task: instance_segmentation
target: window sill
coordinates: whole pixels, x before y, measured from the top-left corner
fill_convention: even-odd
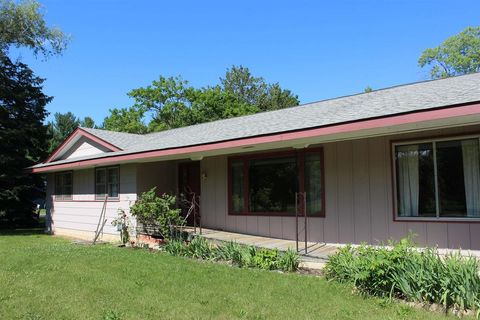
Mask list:
[[[54,202],[105,202],[105,200],[78,200],[72,199],[74,200],[54,200]],[[120,202],[120,199],[116,198],[118,199],[110,199],[106,201],[108,202]]]
[[[397,222],[424,222],[445,223],[480,223],[480,217],[478,218],[446,218],[424,217],[395,217],[394,221]]]

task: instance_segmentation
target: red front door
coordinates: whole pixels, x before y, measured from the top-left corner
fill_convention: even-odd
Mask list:
[[[187,222],[189,225],[193,225],[195,215],[197,218],[197,225],[200,217],[199,204],[200,194],[201,190],[200,183],[200,164],[199,160],[194,162],[190,162],[180,163],[178,169],[178,191],[180,203],[180,206],[182,210],[182,214],[184,217],[188,215]],[[197,205],[195,207],[195,214],[191,208],[194,197]]]

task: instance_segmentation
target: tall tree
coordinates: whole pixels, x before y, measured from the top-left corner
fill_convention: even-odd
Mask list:
[[[420,67],[431,66],[430,73],[431,79],[443,78],[471,73],[480,71],[480,27],[468,27],[458,34],[448,38],[437,47],[424,50],[418,61]]]
[[[143,123],[144,113],[143,109],[139,109],[134,107],[117,109],[119,108],[110,109],[110,115],[104,119],[103,125],[103,129],[107,130],[123,132],[141,134],[148,132],[147,126]]]
[[[289,90],[282,89],[278,83],[268,84],[262,77],[254,77],[246,67],[234,66],[226,71],[225,77],[220,79],[220,85],[198,88],[193,87],[180,77],[161,77],[148,86],[129,91],[128,96],[134,99],[134,105],[127,109],[112,109],[109,116],[104,120],[104,128],[110,130],[140,133],[147,131],[158,131],[238,116],[257,113],[263,111],[275,110],[293,106],[299,103],[298,97]],[[151,115],[151,119],[145,128],[146,118]]]
[[[221,86],[224,91],[231,93],[238,98],[239,102],[258,107],[259,111],[264,111],[275,110],[284,108],[294,106],[299,104],[298,96],[293,94],[290,90],[283,90],[278,83],[269,84],[261,77],[257,77],[253,76],[247,67],[239,66],[231,66],[233,67],[227,70],[224,78],[220,78]]]
[[[50,152],[54,151],[80,124],[80,120],[71,112],[68,112],[64,114],[58,112],[54,114],[54,120],[48,123],[48,133],[50,137],[49,149],[47,150]]]
[[[16,2],[12,0],[0,0],[0,51],[5,55],[11,47],[24,47],[32,50],[35,55],[42,54],[46,59],[50,56],[62,53],[65,49],[70,38],[59,29],[48,27],[44,18],[42,7],[37,1],[31,0]]]
[[[47,147],[47,128],[43,123],[46,116],[45,105],[52,99],[42,93],[42,84],[43,80],[35,76],[31,70],[25,64],[18,62],[13,63],[8,55],[12,47],[31,49],[35,55],[41,54],[45,58],[62,53],[69,39],[61,30],[47,26],[39,3],[33,0],[22,1],[18,3],[12,0],[0,0],[0,149],[0,215],[5,215],[9,219],[31,216],[32,208],[32,199],[36,197],[35,192],[43,189],[44,184],[40,176],[26,175],[24,169],[43,158]]]
[[[185,126],[191,124],[190,118],[191,98],[195,89],[187,84],[189,83],[180,77],[167,77],[160,76],[159,80],[153,81],[151,85],[132,90],[127,94],[135,101],[134,106],[136,109],[152,115],[152,119],[149,124],[149,131],[158,131]]]
[[[97,127],[92,117],[87,116],[82,120],[80,122],[80,126],[86,128],[97,128]]]
[[[42,124],[47,114],[44,106],[52,99],[41,92],[43,80],[35,76],[28,66],[20,62],[14,63],[6,56],[0,54],[0,184],[0,215],[9,220],[17,220],[31,216],[32,210],[32,198],[38,189],[43,187],[41,177],[25,174],[25,168],[32,165],[45,157],[46,127]]]

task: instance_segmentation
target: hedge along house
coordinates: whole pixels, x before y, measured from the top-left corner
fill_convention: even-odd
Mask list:
[[[109,224],[119,209],[128,209],[141,193],[156,185],[159,192],[176,193],[189,189],[199,195],[202,225],[209,228],[277,238],[295,239],[295,192],[305,192],[309,241],[332,243],[371,243],[404,237],[411,231],[416,234],[418,243],[446,248],[480,249],[480,73],[451,78],[410,84],[273,111],[143,135],[139,135],[84,128],[77,129],[46,161],[31,168],[31,172],[46,174],[48,183],[48,212],[53,233],[92,239],[99,217],[105,193],[109,195],[107,206],[107,222],[103,238],[118,238],[117,231]]]

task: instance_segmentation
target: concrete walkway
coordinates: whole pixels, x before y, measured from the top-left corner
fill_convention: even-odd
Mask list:
[[[228,242],[233,241],[243,245],[254,246],[260,248],[276,249],[280,251],[285,251],[288,249],[296,249],[296,241],[282,239],[258,236],[203,228],[201,236],[213,242]],[[305,242],[299,242],[299,253],[301,256],[301,267],[312,269],[322,269],[329,256],[336,252],[337,247],[331,244],[311,242],[307,242],[307,252],[305,253]],[[193,228],[188,227],[184,230],[193,234]],[[197,236],[199,231],[197,227]]]

